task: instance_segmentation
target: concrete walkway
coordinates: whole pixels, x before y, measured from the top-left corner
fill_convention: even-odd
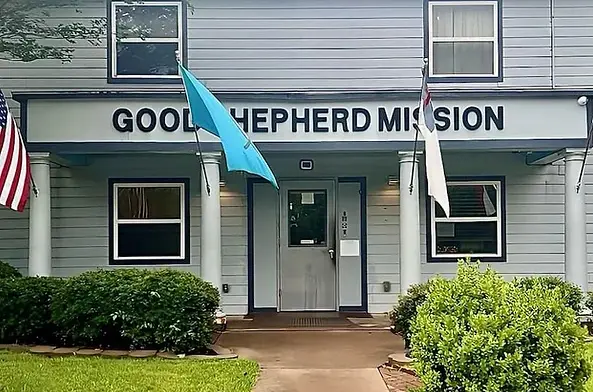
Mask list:
[[[403,350],[403,341],[388,331],[380,330],[370,332],[357,330],[345,331],[313,331],[245,332],[235,332],[231,330],[224,333],[217,343],[231,349],[241,357],[253,359],[259,362],[263,370],[254,392],[326,392],[330,391],[351,392],[386,392],[387,389],[377,367],[386,361],[388,355],[394,352]]]

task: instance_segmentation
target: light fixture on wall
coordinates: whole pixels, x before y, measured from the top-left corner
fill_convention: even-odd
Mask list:
[[[389,186],[398,186],[399,184],[399,178],[395,175],[390,175],[388,176],[388,180],[387,182]]]

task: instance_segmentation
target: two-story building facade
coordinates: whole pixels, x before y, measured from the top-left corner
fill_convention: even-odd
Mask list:
[[[32,63],[2,62],[2,88],[19,120],[32,160],[33,176],[39,191],[23,214],[0,210],[0,257],[31,275],[71,276],[94,268],[173,267],[199,274],[221,289],[223,311],[238,315],[256,311],[388,311],[406,287],[436,274],[453,275],[457,259],[469,256],[488,262],[507,277],[544,274],[563,276],[586,289],[593,283],[587,264],[593,257],[593,202],[591,169],[585,171],[583,188],[576,190],[593,104],[586,98],[593,93],[593,4],[584,0],[368,0],[286,1],[252,0],[198,1],[189,9],[180,1],[146,1],[136,5],[116,0],[88,2],[80,14],[67,9],[51,13],[57,19],[107,17],[109,31],[102,47],[78,42],[71,63],[43,59]],[[280,191],[259,179],[226,170],[218,141],[200,132],[205,170],[201,170],[174,53],[221,100],[259,148],[279,181]],[[415,157],[413,152],[423,59],[428,58],[428,69],[452,212],[448,219],[427,195],[422,142]],[[134,35],[135,25],[148,22],[154,30],[147,40]]]

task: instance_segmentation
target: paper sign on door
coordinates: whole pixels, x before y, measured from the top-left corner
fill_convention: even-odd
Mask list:
[[[340,256],[355,257],[361,256],[360,255],[360,253],[359,240],[340,240]]]

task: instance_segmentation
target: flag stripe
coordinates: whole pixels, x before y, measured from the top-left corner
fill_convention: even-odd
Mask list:
[[[20,212],[24,210],[30,194],[31,184],[30,158],[26,150],[25,144],[15,121],[11,114],[4,96],[0,91],[0,204],[13,210]]]

